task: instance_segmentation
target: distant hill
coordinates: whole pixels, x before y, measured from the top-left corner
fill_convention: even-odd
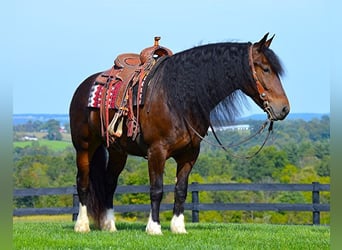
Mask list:
[[[68,123],[69,123],[69,115],[67,114],[14,114],[13,117],[13,125],[23,124],[28,122],[29,120],[34,121],[39,120],[37,121],[45,122],[51,119],[53,119],[58,120],[61,124],[62,125]],[[320,119],[320,118],[325,115],[329,115],[331,114],[313,113],[290,113],[286,119],[301,119],[305,121],[309,121],[313,119]],[[248,120],[265,120],[266,118],[266,114],[256,114],[254,115],[248,116],[240,118],[239,120],[243,121]]]
[[[45,122],[51,119],[53,119],[58,121],[62,124],[61,125],[68,123],[69,123],[69,115],[67,114],[13,114],[13,125],[24,124],[31,120],[32,121],[37,121]]]
[[[290,113],[286,118],[286,119],[297,120],[295,119],[300,119],[305,121],[309,121],[313,119],[321,119],[322,117],[322,116],[326,115],[330,116],[330,114],[318,113]],[[239,120],[265,120],[266,118],[266,114],[257,114],[249,116],[245,117],[243,117]]]

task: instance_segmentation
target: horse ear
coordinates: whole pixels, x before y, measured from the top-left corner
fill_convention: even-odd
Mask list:
[[[266,33],[262,39],[258,42],[253,45],[257,48],[258,51],[260,51],[265,47],[267,42],[267,38],[269,34],[270,33]]]
[[[269,48],[271,43],[272,43],[273,37],[274,39],[275,33],[270,39],[265,42],[265,46],[268,48]]]

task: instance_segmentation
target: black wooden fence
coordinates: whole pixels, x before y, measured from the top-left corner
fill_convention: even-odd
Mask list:
[[[193,183],[189,185],[188,190],[191,194],[192,202],[185,204],[185,210],[192,210],[192,222],[199,222],[199,212],[212,210],[221,211],[225,210],[260,211],[308,211],[312,212],[312,221],[313,225],[320,225],[320,212],[330,211],[330,204],[320,204],[320,192],[325,191],[330,192],[330,184],[321,184],[315,181],[311,184],[241,184],[237,183],[221,184],[203,184]],[[304,191],[312,193],[312,202],[303,204],[281,203],[200,203],[199,194],[202,191],[269,191],[273,192],[284,191]],[[46,195],[62,195],[69,194],[73,196],[73,207],[33,208],[22,208],[14,209],[13,216],[38,215],[71,214],[74,221],[78,212],[79,201],[75,187],[65,187],[63,188],[49,188],[15,189],[13,197],[37,196]],[[115,206],[115,212],[150,212],[150,204],[131,204],[129,205],[119,205]],[[144,193],[149,193],[149,186],[143,185],[136,185],[132,186],[118,186],[115,194]],[[163,211],[169,211],[173,209],[173,204],[162,204],[160,210]],[[174,192],[174,185],[164,185],[164,192]]]

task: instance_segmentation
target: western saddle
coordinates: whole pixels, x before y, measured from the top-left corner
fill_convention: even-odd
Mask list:
[[[128,53],[118,55],[114,61],[114,65],[110,69],[103,72],[96,78],[94,85],[101,85],[102,89],[101,92],[100,109],[102,134],[106,139],[108,148],[110,140],[114,142],[115,138],[121,137],[124,118],[127,117],[127,136],[132,138],[134,141],[139,132],[139,109],[138,107],[135,115],[133,111],[133,103],[139,104],[142,103],[141,96],[142,90],[147,87],[148,84],[144,84],[147,76],[160,59],[173,54],[170,49],[160,46],[159,43],[160,37],[154,37],[154,45],[150,47],[143,49],[140,54]],[[109,109],[113,107],[109,104],[114,101],[115,103],[116,111],[112,120],[109,122]],[[115,95],[115,100],[113,100],[113,94],[111,91],[115,88],[119,90]],[[137,92],[136,96],[133,96],[133,87],[137,88]]]

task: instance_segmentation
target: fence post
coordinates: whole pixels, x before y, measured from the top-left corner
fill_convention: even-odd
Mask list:
[[[319,182],[312,182],[313,186],[312,196],[313,212],[313,225],[319,225],[320,223],[320,211],[315,209],[315,204],[319,204],[320,202],[319,186]]]
[[[73,209],[77,211],[78,211],[79,205],[79,199],[76,188],[75,187],[75,192],[73,194]],[[76,221],[77,220],[78,212],[73,212],[72,217],[72,221]]]
[[[199,194],[197,190],[193,190],[195,191],[192,191],[192,222],[197,223],[199,222],[199,211],[198,207],[199,201]],[[197,182],[193,182],[192,185],[193,187],[196,186]]]

